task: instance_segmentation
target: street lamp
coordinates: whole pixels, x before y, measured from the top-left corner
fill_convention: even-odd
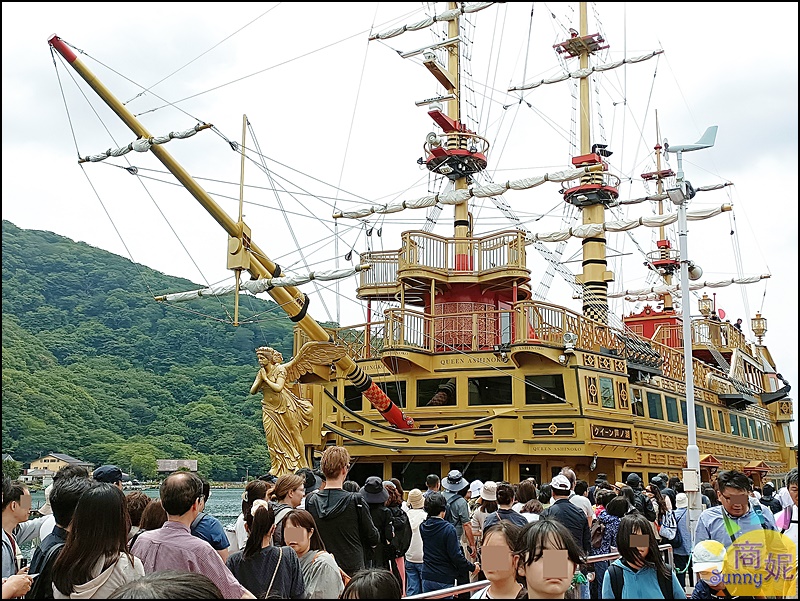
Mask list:
[[[686,213],[688,201],[694,196],[695,190],[688,181],[684,181],[682,153],[713,147],[718,127],[713,125],[707,129],[699,141],[695,144],[670,146],[665,139],[664,144],[665,152],[677,153],[677,188],[667,190],[668,197],[677,207],[678,212],[681,298],[682,308],[682,325],[687,413],[687,467],[683,472],[684,488],[689,498],[689,531],[691,535],[691,546],[695,546],[695,527],[701,511],[699,448],[697,444],[697,435],[694,396],[693,361],[691,335],[691,323],[689,293],[689,271],[692,266],[688,258],[687,241],[688,230]]]

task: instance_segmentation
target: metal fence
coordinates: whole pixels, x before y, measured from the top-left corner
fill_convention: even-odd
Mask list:
[[[481,589],[490,584],[489,580],[482,580],[448,588],[406,597],[403,599],[438,599],[452,596],[467,592],[471,593]],[[618,552],[591,556],[587,558],[586,563],[591,564],[604,561],[613,561],[621,556]],[[674,571],[673,547],[668,544],[663,544],[658,547],[665,555],[665,560],[670,569]]]

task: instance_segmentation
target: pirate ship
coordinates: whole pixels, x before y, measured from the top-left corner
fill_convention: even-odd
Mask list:
[[[417,57],[442,88],[438,96],[421,101],[433,122],[420,163],[442,187],[427,196],[335,212],[336,220],[366,220],[372,216],[427,209],[427,220],[452,207],[452,231],[443,235],[426,228],[402,231],[396,250],[361,251],[355,295],[365,305],[365,322],[325,328],[309,314],[309,296],[298,287],[314,277],[292,278],[254,242],[250,226],[229,216],[162,147],[168,139],[153,137],[56,35],[50,42],[228,233],[228,267],[236,272],[235,288],[268,293],[295,323],[294,354],[311,342],[329,341],[347,350],[334,364],[310,366],[294,385],[296,395],[312,401],[310,424],[303,432],[306,462],[313,464],[327,445],[344,445],[354,459],[350,477],[362,483],[367,476],[398,477],[406,488],[420,486],[427,474],[459,469],[470,479],[519,481],[530,476],[545,482],[566,463],[582,478],[593,481],[595,472],[623,482],[628,473],[678,475],[685,464],[687,442],[686,375],[681,330],[684,319],[691,320],[694,399],[702,479],[710,482],[718,469],[741,468],[758,484],[767,473],[776,480],[797,463],[791,440],[792,403],[786,383],[763,340],[767,320],[757,313],[750,323],[754,341],[732,324],[713,320],[711,301],[704,295],[693,318],[689,306],[675,308],[675,276],[683,260],[666,230],[676,219],[669,211],[668,192],[679,183],[675,172],[662,163],[665,146],[654,144],[655,169],[639,176],[657,189],[643,198],[621,199],[619,176],[612,173],[608,144],[592,141],[590,81],[597,73],[656,57],[659,52],[611,63],[595,62],[594,57],[609,46],[603,36],[589,31],[586,4],[581,2],[579,30],[573,29],[553,48],[565,71],[558,76],[510,88],[513,93],[567,80],[577,81],[579,140],[567,169],[497,184],[484,176],[491,157],[491,142],[468,125],[464,79],[465,20],[493,3],[448,3],[447,9],[423,20],[370,36],[375,41],[444,25],[438,42],[400,56]],[[658,241],[644,262],[660,283],[645,290],[608,291],[615,277],[608,264],[607,235],[640,226],[658,228]],[[534,188],[555,181],[565,205],[583,224],[548,233],[529,232],[502,194]],[[580,310],[546,301],[533,285],[528,253],[534,249],[546,259],[549,278],[556,272],[568,282],[581,302]],[[478,199],[490,199],[509,222],[509,227],[482,229],[472,210]],[[582,270],[576,277],[546,244],[580,240]],[[657,215],[630,220],[609,219],[612,206],[645,201],[655,204]],[[608,306],[613,293],[646,303],[617,316]],[[690,219],[711,218],[731,208],[723,204],[713,210],[690,212]],[[199,126],[174,137],[187,137],[208,126]],[[238,281],[242,271],[250,272],[251,282]]]

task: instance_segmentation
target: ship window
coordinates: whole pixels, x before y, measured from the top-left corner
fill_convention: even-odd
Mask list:
[[[687,410],[687,404],[686,400],[681,400],[680,403],[681,409],[682,421],[684,425],[688,425]]]
[[[706,428],[705,413],[704,415],[703,407],[696,403],[695,408],[695,412],[696,424],[698,428]]]
[[[345,386],[344,391],[344,403],[346,407],[352,411],[360,411],[363,409],[362,404],[362,395],[355,386],[349,385],[351,386]],[[333,394],[338,400],[337,391],[337,387],[334,387]]]
[[[425,482],[428,474],[435,474],[441,478],[442,470],[440,462],[430,462],[413,460],[410,462],[392,462],[391,467],[392,477],[399,480],[404,490],[410,490],[414,488],[418,488],[423,491],[427,489]]]
[[[763,441],[765,440],[762,424],[761,422],[757,422],[758,438]]]
[[[747,420],[743,416],[739,416],[740,430],[741,435],[749,438],[750,436],[749,434]]]
[[[734,414],[730,414],[731,434],[735,435],[739,435],[740,434],[739,429],[739,425],[737,416]]]
[[[660,394],[653,392],[647,392],[648,406],[649,417],[652,419],[664,420],[661,398]]]
[[[723,411],[718,411],[718,415],[720,431],[727,434],[727,430],[725,421],[725,417]]]
[[[766,424],[765,427],[767,434],[767,435],[769,442],[775,442],[774,434],[772,425],[770,424]]]
[[[642,390],[637,388],[632,388],[632,399],[631,410],[633,415],[644,417],[644,407],[642,397]]]
[[[675,423],[679,423],[678,410],[677,401],[675,397],[665,396],[665,400],[667,413],[667,418],[669,422]]]
[[[708,408],[707,406],[706,411],[708,429],[710,430],[714,430],[714,423],[712,410],[709,406]]]
[[[788,447],[794,446],[792,436],[791,430],[788,423],[784,423],[783,428],[784,444]]]
[[[520,464],[519,467],[520,476],[519,478],[519,482],[523,481],[530,477],[534,478],[538,486],[541,482],[541,464]]]
[[[484,462],[474,461],[470,463],[460,462],[452,462],[450,466],[450,470],[457,470],[461,471],[465,479],[471,482],[477,479],[483,482],[490,480],[496,482],[501,482],[506,481],[503,470],[503,461],[491,462]]]
[[[616,405],[614,393],[614,384],[612,378],[600,377],[599,379],[601,396],[602,406],[605,408],[616,408]]]
[[[417,380],[417,407],[427,407],[429,403],[440,390],[443,394],[439,395],[435,401],[436,405],[456,406],[456,397],[454,393],[452,394],[448,391],[455,391],[455,379],[447,378],[441,379],[421,379]]]
[[[388,380],[390,381],[377,381],[376,383],[381,390],[389,397],[394,404],[401,408],[405,408],[407,406],[406,399],[406,382],[404,381]]]
[[[751,419],[749,420],[751,436],[754,440],[758,439],[757,431],[755,423],[755,420]]]
[[[525,376],[525,400],[526,404],[546,404],[563,403],[565,395],[563,376],[559,374],[557,375],[533,375]]]
[[[502,376],[500,377],[492,377],[470,378],[468,382],[468,403],[470,406],[483,405],[500,405],[512,403],[511,386],[511,376]]]
[[[360,483],[365,482],[366,478],[373,476],[377,476],[384,479],[383,463],[372,463],[357,461],[349,468],[347,479]]]

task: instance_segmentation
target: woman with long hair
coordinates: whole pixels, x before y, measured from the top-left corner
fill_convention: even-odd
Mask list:
[[[527,593],[527,589],[520,581],[517,571],[519,557],[513,554],[521,531],[519,526],[507,520],[501,520],[487,528],[483,535],[483,539],[481,559],[483,563],[483,571],[490,584],[474,593],[471,598],[476,599],[515,599],[522,598]]]
[[[582,551],[567,528],[559,522],[546,518],[527,524],[520,532],[513,553],[517,558],[517,572],[525,581],[527,589],[527,598],[563,599],[572,586],[573,579],[585,559]],[[546,557],[545,553],[554,550],[567,550],[566,566],[555,566]],[[554,568],[560,571],[557,578],[553,572]],[[544,570],[547,563],[547,572]]]
[[[299,475],[293,474],[287,474],[278,478],[271,494],[271,498],[274,502],[273,509],[275,516],[275,532],[273,538],[273,544],[277,546],[284,546],[283,531],[284,526],[283,521],[289,512],[299,507],[305,496],[305,478]]]
[[[603,534],[601,543],[599,547],[591,547],[590,556],[607,554],[612,552],[616,547],[616,540],[621,518],[628,513],[630,506],[627,498],[621,495],[617,496],[610,490],[601,490],[595,492],[600,512],[596,518],[603,526]],[[594,562],[595,577],[590,584],[590,591],[594,600],[600,598],[600,591],[606,571],[610,563],[609,560]]]
[[[142,513],[139,524],[139,530],[131,537],[128,545],[129,549],[133,547],[133,545],[141,534],[146,531],[157,529],[162,527],[164,523],[168,521],[168,516],[161,503],[160,499],[155,499],[146,505]]]
[[[257,598],[268,598],[272,597],[298,599],[305,598],[305,587],[297,555],[290,546],[275,547],[271,545],[275,526],[275,515],[268,501],[258,498],[253,504],[250,511],[245,517],[245,527],[248,532],[248,538],[244,549],[230,555],[226,562],[227,566],[242,586],[246,588]]]
[[[260,499],[266,499],[271,490],[271,486],[263,480],[258,479],[248,482],[242,495],[242,509],[235,523],[234,529],[238,545],[238,551],[244,549],[248,536],[245,526],[245,516],[250,513],[254,502]]]
[[[475,535],[475,540],[477,551],[476,557],[480,557],[480,550],[482,542],[482,533],[485,519],[489,515],[497,511],[498,505],[496,498],[497,485],[494,481],[488,480],[483,484],[480,495],[480,503],[473,513],[471,519],[471,524],[472,530]]]
[[[288,513],[284,520],[284,542],[293,549],[298,556],[307,595],[311,599],[331,599],[338,598],[344,587],[342,572],[332,555],[326,551],[320,535],[317,530],[314,518],[307,510],[295,509]]]
[[[659,530],[663,519],[667,512],[668,508],[667,504],[657,485],[650,484],[645,490],[648,502],[650,502],[656,514],[656,519],[653,523],[655,533],[657,541],[661,541],[661,537],[659,534]]]
[[[551,504],[552,500],[552,489],[550,484],[542,484],[538,491],[538,499],[542,505],[543,509],[544,510],[549,508]]]
[[[403,502],[402,491],[391,481],[384,481],[383,484],[389,495],[384,504],[391,512],[394,535],[391,543],[387,545],[386,552],[390,569],[401,582],[401,589],[405,595],[405,553],[408,549],[406,543],[410,544],[412,536],[411,528],[408,516],[402,507]]]
[[[665,563],[660,552],[652,524],[645,516],[635,512],[626,515],[621,519],[617,535],[617,547],[621,557],[613,562],[606,572],[602,586],[602,599],[623,598],[646,598],[650,599],[669,598],[685,598],[685,592],[675,574]]]
[[[57,557],[52,569],[53,594],[55,599],[82,598],[107,598],[115,589],[146,574],[141,560],[130,553],[127,546],[130,520],[126,507],[125,497],[121,490],[113,485],[95,481],[81,496],[74,513],[65,545]]]
[[[516,502],[512,505],[512,509],[520,513],[525,504],[532,499],[538,499],[538,492],[536,486],[535,480],[531,477],[524,480],[517,485],[515,493]]]

